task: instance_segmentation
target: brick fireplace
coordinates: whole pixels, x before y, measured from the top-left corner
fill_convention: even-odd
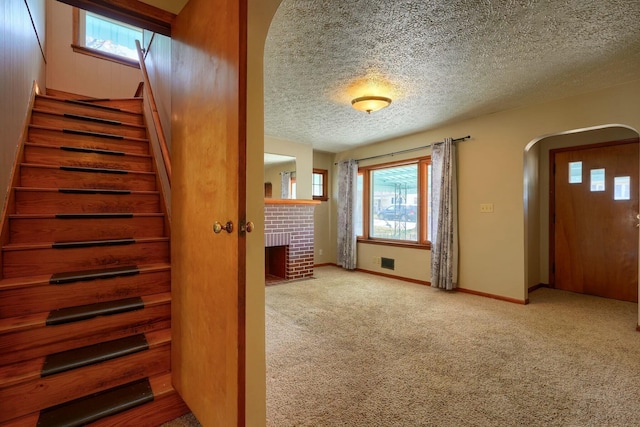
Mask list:
[[[269,282],[284,280],[292,280],[313,277],[314,255],[314,211],[315,205],[321,202],[312,200],[265,199],[265,271]]]

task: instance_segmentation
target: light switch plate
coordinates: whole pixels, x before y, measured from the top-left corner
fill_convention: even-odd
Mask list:
[[[494,209],[493,203],[483,203],[481,204],[480,205],[480,212],[483,213],[493,213]]]

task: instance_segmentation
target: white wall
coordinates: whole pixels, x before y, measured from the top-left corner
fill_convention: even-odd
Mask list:
[[[47,86],[53,89],[100,98],[124,98],[133,97],[138,85],[143,80],[139,69],[114,62],[74,52],[71,47],[73,36],[72,6],[53,0],[47,0]]]

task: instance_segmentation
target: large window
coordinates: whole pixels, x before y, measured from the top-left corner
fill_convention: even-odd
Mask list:
[[[139,66],[135,40],[143,41],[143,30],[139,28],[86,11],[74,8],[74,42],[72,46],[74,51],[118,62],[132,66]]]
[[[429,219],[431,206],[429,192],[431,177],[430,156],[410,160],[360,168],[358,179],[358,199],[356,229],[360,238],[368,241],[393,244],[429,245],[430,237]]]

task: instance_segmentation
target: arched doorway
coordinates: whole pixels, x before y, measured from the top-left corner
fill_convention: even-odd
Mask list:
[[[600,143],[639,137],[638,131],[628,126],[615,124],[599,126],[588,128],[571,130],[551,135],[542,136],[531,141],[525,149],[524,164],[524,201],[525,223],[525,294],[528,300],[528,291],[538,286],[548,285],[550,274],[549,251],[550,246],[549,235],[549,152],[555,149]]]

